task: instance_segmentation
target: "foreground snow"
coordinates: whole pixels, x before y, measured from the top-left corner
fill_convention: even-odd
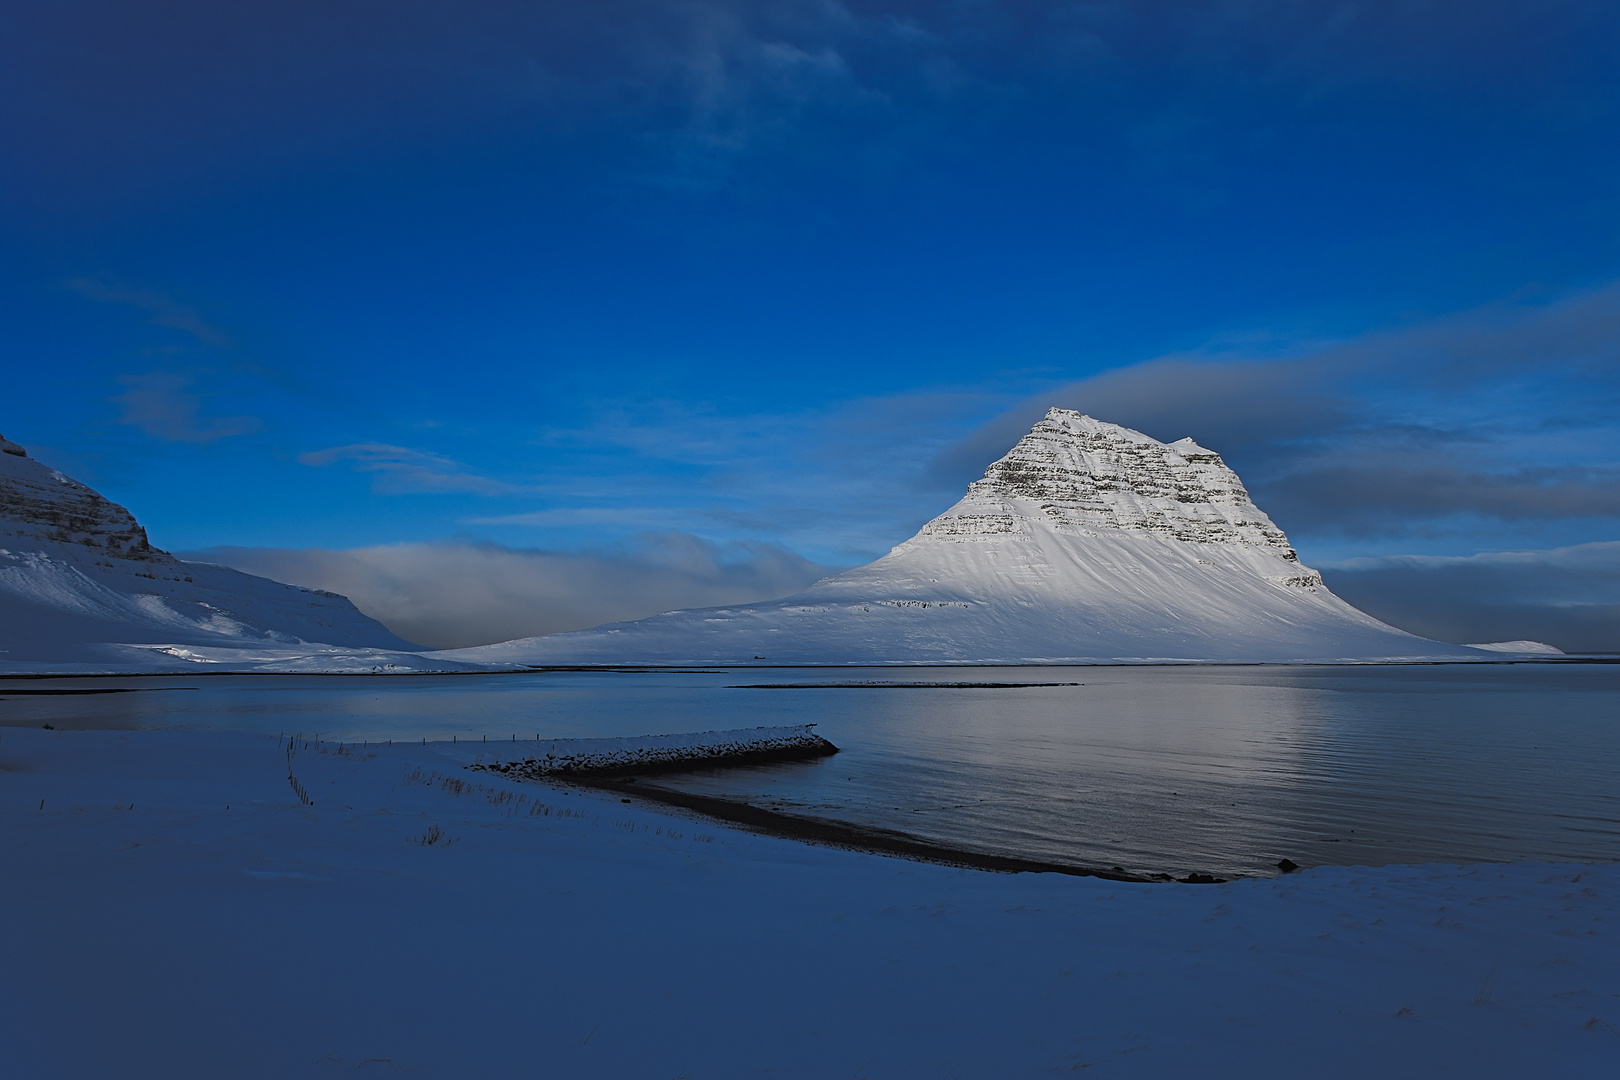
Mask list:
[[[285,748],[274,738],[235,734],[0,731],[0,1043],[8,1077],[278,1077],[342,1075],[641,1077],[1020,1077],[1088,1070],[1092,1075],[1609,1077],[1620,1050],[1620,947],[1614,918],[1620,867],[1553,865],[1331,869],[1219,886],[1143,886],[1043,875],[1008,876],[942,868],[748,835],[608,796],[467,772],[483,747]]]

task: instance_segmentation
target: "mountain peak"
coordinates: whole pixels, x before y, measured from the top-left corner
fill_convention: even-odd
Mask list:
[[[1300,564],[1285,535],[1253,503],[1243,485],[1218,455],[1186,437],[1168,445],[1137,431],[1068,410],[1052,409],[972,484],[961,500],[879,560],[822,580],[796,596],[754,604],[668,613],[643,620],[441,654],[458,659],[511,664],[775,664],[1231,662],[1480,658],[1480,651],[1415,638],[1358,611],[1330,592],[1316,573]]]
[[[1062,534],[1093,535],[1099,531],[1146,532],[1197,543],[1236,543],[1270,548],[1294,557],[1286,536],[1252,501],[1240,479],[1220,458],[1188,437],[1166,444],[1138,431],[1096,419],[1075,411],[1052,407],[1008,453],[988,466],[983,478],[970,485],[965,499],[925,527],[923,534],[944,540],[967,541],[1018,532],[1019,518],[1036,517]]]

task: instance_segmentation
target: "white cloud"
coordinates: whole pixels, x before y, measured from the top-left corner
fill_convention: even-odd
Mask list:
[[[644,617],[671,609],[751,602],[795,593],[830,571],[781,548],[764,544],[715,545],[684,533],[648,534],[617,548],[580,552],[527,550],[470,542],[400,544],[338,551],[319,549],[219,548],[183,554],[189,559],[219,563],[284,582],[341,593],[402,638],[429,646],[449,649]]]

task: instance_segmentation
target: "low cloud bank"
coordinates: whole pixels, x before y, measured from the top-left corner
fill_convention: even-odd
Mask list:
[[[565,552],[510,548],[477,542],[410,543],[345,550],[223,547],[184,553],[183,558],[216,563],[288,583],[341,593],[402,638],[433,648],[459,648],[640,618],[673,609],[744,603],[790,595],[832,571],[777,546],[757,543],[714,545],[687,533],[644,535],[623,546],[587,552]]]
[[[1327,585],[1347,601],[1394,626],[1425,636],[1458,643],[1524,639],[1541,640],[1569,652],[1620,653],[1620,542],[1600,542],[1552,550],[1482,554],[1467,557],[1403,556],[1355,559],[1321,569]]]
[[[757,544],[714,545],[686,533],[645,535],[623,547],[585,552],[544,551],[470,542],[416,543],[343,550],[224,547],[184,553],[186,559],[215,562],[276,580],[341,593],[400,637],[434,648],[458,648],[645,617],[672,609],[746,603],[792,594],[833,571],[776,546]],[[1321,567],[1326,583],[1346,601],[1391,624],[1426,637],[1458,643],[1534,638],[1570,652],[1620,653],[1620,542],[1601,542],[1552,550],[1481,554],[1467,557],[1405,556],[1354,559]]]
[[[1620,281],[1548,302],[1504,302],[1402,328],[1268,357],[1229,353],[1161,357],[1049,389],[1002,414],[939,454],[933,472],[957,485],[976,476],[1052,405],[1074,408],[1169,441],[1190,435],[1236,468],[1258,503],[1295,539],[1457,535],[1475,549],[1494,543],[1541,548],[1560,542],[1549,522],[1620,522],[1620,472],[1614,453],[1620,433]]]

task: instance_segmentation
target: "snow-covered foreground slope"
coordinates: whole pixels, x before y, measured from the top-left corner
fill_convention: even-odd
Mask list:
[[[1213,453],[1186,439],[1171,444],[1067,410],[1053,409],[956,504],[875,563],[825,579],[799,595],[768,603],[670,613],[639,621],[437,654],[442,657],[500,664],[659,663],[951,663],[1177,661],[1343,661],[1485,659],[1481,650],[1423,639],[1388,626],[1350,606],[1328,590],[1316,572],[1300,564],[1285,535],[1254,505],[1237,476]]]
[[[289,586],[219,566],[183,562],[150,544],[132,514],[90,488],[30,458],[21,447],[0,438],[0,671],[179,670],[224,666],[235,670],[406,670],[447,665],[422,661],[412,648],[336,594]]]
[[[275,737],[187,732],[76,732],[0,729],[0,1072],[16,1078],[406,1076],[1015,1078],[1078,1074],[1112,1077],[1611,1077],[1620,1054],[1620,867],[1538,864],[1327,869],[1216,886],[1128,884],[1070,877],[957,870],[755,836],[605,794],[507,781],[461,768],[476,755],[443,745],[286,752]],[[289,765],[313,805],[304,805],[288,783]]]

